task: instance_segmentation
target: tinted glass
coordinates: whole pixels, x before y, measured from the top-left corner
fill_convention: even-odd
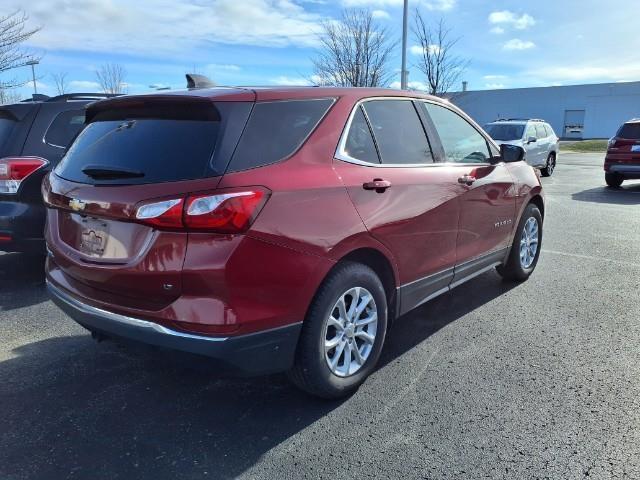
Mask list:
[[[621,138],[626,139],[640,140],[640,123],[627,123],[622,126],[618,132],[617,137]]]
[[[134,184],[164,182],[201,178],[206,175],[216,142],[220,121],[157,119],[143,119],[115,120],[97,121],[89,124],[78,136],[57,168],[56,173],[65,179],[85,183]],[[113,169],[121,168],[138,171],[144,175],[139,178],[123,178],[107,180],[90,178],[81,171],[89,165]]]
[[[536,132],[537,139],[546,138],[547,134],[542,124],[536,124],[535,126]]]
[[[46,143],[55,146],[66,148],[83,127],[85,120],[84,110],[73,110],[59,113],[52,122],[44,137]]]
[[[397,164],[421,164],[433,162],[432,153],[424,129],[412,102],[399,100],[375,100],[364,103],[364,108],[371,124],[381,157],[382,163]]]
[[[346,141],[344,150],[346,154],[355,159],[371,163],[379,163],[379,160],[375,145],[368,125],[360,106],[354,115]]]
[[[441,106],[429,103],[423,103],[437,130],[448,161],[459,163],[485,163],[489,161],[490,155],[486,140],[473,126],[462,117],[453,111]]]
[[[4,118],[0,118],[0,147],[2,147],[9,137],[15,125],[15,121],[10,119]]]
[[[502,141],[517,140],[522,138],[524,131],[524,125],[510,124],[488,124],[484,126],[485,131],[495,140]]]
[[[318,99],[314,100],[280,101],[259,103],[255,105],[231,162],[229,171],[238,171],[274,163],[291,155],[301,146],[333,103],[334,99]]]
[[[536,138],[537,136],[535,127],[533,124],[529,124],[527,127],[526,136],[525,140],[527,140],[531,137],[532,137]]]

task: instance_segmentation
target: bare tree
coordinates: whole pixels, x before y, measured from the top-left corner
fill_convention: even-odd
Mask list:
[[[39,60],[39,58],[25,49],[22,44],[41,29],[39,27],[33,28],[27,28],[26,24],[28,20],[28,16],[21,10],[17,10],[9,14],[0,16],[0,76],[9,71],[24,66],[29,62]],[[0,89],[3,90],[14,88],[25,84],[29,80],[18,80],[16,77],[0,79]]]
[[[68,87],[68,83],[66,79],[68,72],[61,72],[57,73],[50,74],[54,82],[58,95],[62,95],[67,93]]]
[[[447,93],[451,87],[457,83],[469,63],[467,59],[455,55],[454,50],[461,37],[451,38],[451,31],[442,18],[432,27],[426,23],[420,12],[416,9],[414,24],[412,32],[420,48],[420,60],[415,66],[425,75],[430,95],[441,95]]]
[[[126,84],[125,82],[126,72],[122,65],[114,63],[108,63],[100,66],[100,67],[96,72],[96,77],[101,88],[105,93],[112,94],[117,94],[126,93]]]
[[[322,24],[322,31],[319,36],[321,46],[316,58],[312,59],[314,66],[314,80],[324,85],[364,87],[384,86],[388,83],[392,75],[388,66],[391,53],[398,42],[390,40],[390,35],[387,29],[378,25],[374,20],[371,11],[364,9],[343,10],[341,21],[327,21]]]

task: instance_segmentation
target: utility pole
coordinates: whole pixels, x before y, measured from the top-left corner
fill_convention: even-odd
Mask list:
[[[27,62],[26,61],[25,65],[30,65],[32,69],[32,75],[34,91],[34,94],[37,94],[37,90],[35,72],[35,65],[39,64],[39,61],[35,60],[32,60]]]
[[[406,90],[408,85],[408,72],[406,68],[407,37],[408,23],[408,0],[404,0],[403,17],[403,25],[402,48],[402,56],[401,79],[401,89]]]

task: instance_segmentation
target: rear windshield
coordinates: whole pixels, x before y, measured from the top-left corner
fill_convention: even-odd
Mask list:
[[[640,122],[638,123],[627,123],[623,125],[617,133],[617,137],[621,138],[626,139],[640,140]]]
[[[246,121],[251,104],[235,102],[217,108],[209,104],[206,112],[194,106],[184,107],[175,112],[147,107],[127,112],[116,109],[98,113],[77,137],[56,169],[56,174],[65,179],[81,183],[100,184],[144,184],[196,179],[220,175],[226,170],[231,150],[222,137],[228,137],[234,148]]]
[[[523,135],[524,131],[524,125],[510,124],[488,124],[484,126],[485,131],[495,140],[501,141],[505,141],[521,139]]]

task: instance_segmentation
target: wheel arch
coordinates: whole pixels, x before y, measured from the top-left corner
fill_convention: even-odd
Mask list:
[[[544,221],[545,213],[545,208],[544,201],[541,195],[537,194],[536,194],[530,198],[528,204],[534,204],[540,211],[541,215]],[[525,207],[526,209],[526,204]]]

